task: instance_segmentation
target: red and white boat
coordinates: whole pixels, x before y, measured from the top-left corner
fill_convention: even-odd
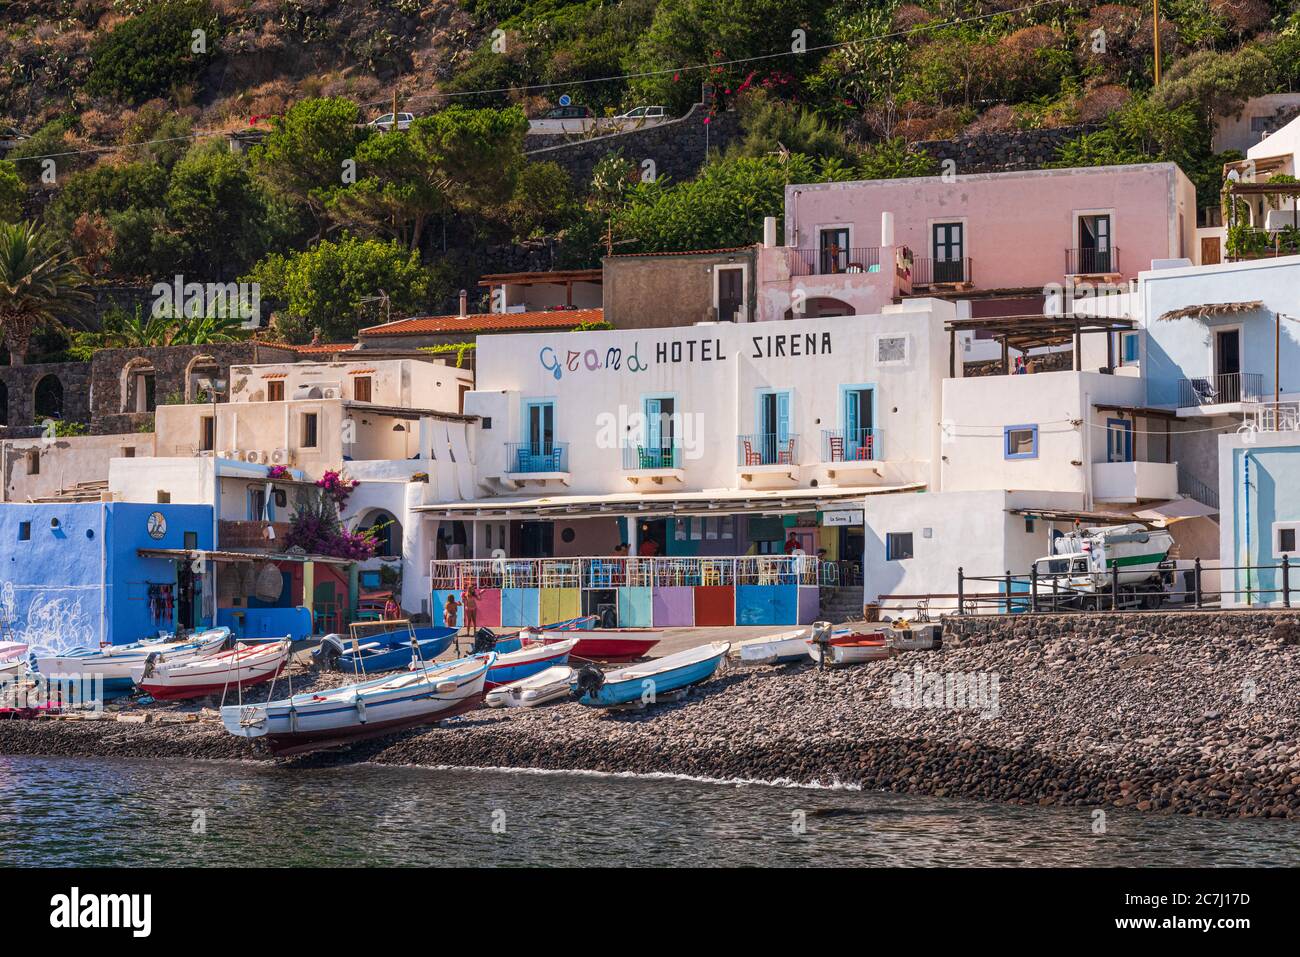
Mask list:
[[[818,635],[815,629],[813,636],[806,639],[809,657],[815,662],[822,662],[824,654],[826,664],[832,666],[852,665],[890,657],[896,653],[890,646],[885,634],[880,631],[837,631],[821,641],[817,641]]]
[[[660,640],[662,631],[650,629],[627,628],[623,629],[594,629],[577,632],[542,632],[539,637],[536,632],[524,632],[521,637],[525,644],[537,643],[554,644],[577,637],[577,642],[570,651],[570,658],[610,662],[632,662],[644,657]]]
[[[204,696],[251,686],[273,679],[285,668],[291,653],[291,640],[287,638],[279,641],[253,644],[238,643],[234,649],[204,656],[193,656],[170,661],[145,662],[132,669],[132,678],[139,688],[156,699],[167,700]]]

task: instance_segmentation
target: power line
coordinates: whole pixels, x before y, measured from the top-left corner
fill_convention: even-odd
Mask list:
[[[799,52],[792,49],[750,57],[737,58],[709,63],[584,79],[465,91],[415,94],[403,98],[405,102],[430,99],[449,99],[589,85],[673,74],[689,73],[846,48],[861,44],[906,38],[923,32],[943,29],[1031,11],[1042,7],[1059,5],[1069,0],[1038,0],[1017,8],[919,25],[909,29],[805,48]],[[52,159],[86,154],[112,152],[151,145],[223,135],[220,131],[199,131],[186,136],[162,138],[130,144],[93,147],[35,156],[15,157],[11,162]],[[357,103],[363,107],[388,106],[389,100]]]

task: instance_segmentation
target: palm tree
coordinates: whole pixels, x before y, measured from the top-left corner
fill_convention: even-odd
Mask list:
[[[64,328],[64,321],[79,313],[92,297],[85,287],[89,278],[80,263],[62,243],[36,223],[0,224],[0,340],[7,344],[12,365],[24,365],[32,336],[41,327]]]

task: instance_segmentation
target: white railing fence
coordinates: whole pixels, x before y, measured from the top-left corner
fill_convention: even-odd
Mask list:
[[[500,558],[430,561],[430,574],[433,590],[460,590],[472,584],[479,588],[571,588],[604,589],[623,587],[694,587],[744,585],[817,585],[825,582],[820,560],[810,556],[745,556],[741,557],[662,557]]]

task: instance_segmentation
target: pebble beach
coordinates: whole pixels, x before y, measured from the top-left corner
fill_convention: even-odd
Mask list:
[[[1206,639],[1204,615],[1185,627],[1162,627],[1154,616],[1126,625],[1133,616],[1095,616],[1086,619],[1036,615],[1032,622],[952,631],[940,652],[910,652],[857,667],[823,671],[810,664],[745,667],[732,663],[681,699],[615,713],[563,702],[535,709],[480,709],[434,726],[288,760],[287,766],[367,762],[390,765],[520,768],[691,776],[712,779],[831,785],[1022,804],[1131,809],[1209,817],[1300,819],[1300,649],[1293,624],[1262,617],[1235,637]],[[94,719],[0,722],[0,754],[219,760],[273,760],[260,745],[228,735],[208,700],[179,705],[129,705]],[[294,675],[294,691],[346,683],[347,676],[306,670]]]

